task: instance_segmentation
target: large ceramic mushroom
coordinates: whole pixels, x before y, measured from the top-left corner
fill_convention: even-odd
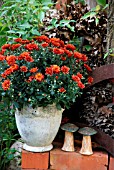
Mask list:
[[[63,125],[62,124],[61,129],[65,131],[65,135],[64,142],[62,149],[62,150],[71,152],[75,150],[74,147],[74,137],[73,132],[76,132],[79,128],[75,125],[71,123],[68,123]]]
[[[93,129],[89,127],[85,127],[80,129],[79,130],[78,132],[83,135],[82,146],[80,152],[81,154],[86,155],[92,155],[93,154],[92,147],[91,139],[91,135],[93,135],[97,133],[98,132]]]

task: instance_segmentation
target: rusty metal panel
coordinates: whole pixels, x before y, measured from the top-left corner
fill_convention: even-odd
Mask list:
[[[104,65],[96,68],[96,69],[92,71],[91,76],[92,76],[94,80],[92,84],[91,85],[91,86],[104,80],[110,79],[114,79],[114,63],[111,64],[105,65]]]

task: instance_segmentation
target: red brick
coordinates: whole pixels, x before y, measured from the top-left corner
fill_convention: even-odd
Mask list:
[[[22,169],[26,169],[27,170],[27,169],[31,170],[29,169],[33,170],[31,169],[36,170],[46,170],[48,169],[49,159],[49,152],[41,153],[27,152],[29,151],[22,150]]]
[[[112,157],[110,157],[110,159],[109,170],[114,170],[114,158]]]
[[[79,153],[79,149],[75,152],[65,152],[60,149],[52,149],[54,150],[50,151],[50,165],[51,163],[50,169],[59,170],[107,170],[108,160],[108,155],[104,152],[94,152],[94,154],[90,156],[86,156],[82,155]]]

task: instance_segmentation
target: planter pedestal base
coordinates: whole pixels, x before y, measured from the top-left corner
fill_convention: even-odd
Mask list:
[[[53,147],[53,145],[51,144],[47,146],[39,147],[30,146],[26,144],[24,144],[23,146],[23,150],[24,149],[31,152],[43,152],[50,151]]]

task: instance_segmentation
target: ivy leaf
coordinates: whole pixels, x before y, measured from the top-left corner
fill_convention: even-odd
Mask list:
[[[91,11],[87,12],[83,17],[82,15],[82,19],[87,19],[88,17],[92,17],[96,15],[96,12],[92,12]]]
[[[104,60],[108,55],[109,53],[107,52],[104,56]]]
[[[42,23],[42,19],[43,20],[45,16],[45,12],[42,10],[41,11],[40,10],[38,14],[38,18]]]
[[[73,32],[75,32],[74,28],[75,27],[70,25],[70,24],[65,25]]]
[[[87,51],[90,51],[91,47],[90,45],[86,45],[84,46]]]
[[[114,57],[114,54],[110,54],[110,56]]]
[[[99,19],[97,17],[95,20],[96,26],[99,24]]]
[[[38,35],[39,37],[40,34],[37,29],[32,29],[30,32],[34,35]]]
[[[97,5],[96,7],[96,11],[99,11],[101,7],[99,6],[101,5]]]
[[[97,3],[102,6],[104,7],[106,4],[106,0],[97,0]]]
[[[51,23],[54,27],[57,22],[57,19],[53,18],[51,22]]]
[[[49,31],[50,30],[54,28],[54,26],[49,26],[47,27]]]

